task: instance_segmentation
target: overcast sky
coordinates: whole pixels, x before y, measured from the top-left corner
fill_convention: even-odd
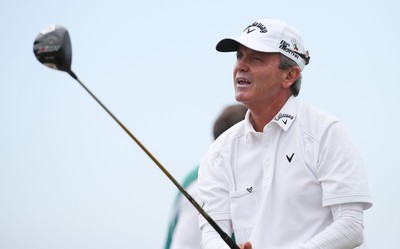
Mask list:
[[[176,188],[157,167],[91,97],[68,74],[47,68],[38,63],[32,52],[34,38],[46,25],[55,24],[66,26],[71,37],[73,54],[72,69],[78,76],[179,181],[198,163],[212,140],[212,124],[224,106],[234,103],[232,73],[235,57],[233,53],[221,54],[215,51],[216,42],[228,36],[238,36],[247,25],[260,18],[267,17],[282,19],[298,29],[311,56],[311,62],[303,72],[303,83],[300,99],[336,116],[344,122],[365,161],[374,206],[365,212],[365,233],[370,248],[398,248],[400,211],[399,114],[400,101],[399,62],[400,21],[398,0],[365,1],[250,1],[223,0],[213,1],[55,1],[12,0],[0,2],[1,55],[0,63],[0,249],[83,249],[162,248]]]

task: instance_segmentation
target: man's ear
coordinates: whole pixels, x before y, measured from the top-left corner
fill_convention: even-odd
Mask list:
[[[283,79],[282,86],[285,88],[290,88],[290,87],[300,76],[301,72],[299,67],[295,66],[285,70],[284,81]]]

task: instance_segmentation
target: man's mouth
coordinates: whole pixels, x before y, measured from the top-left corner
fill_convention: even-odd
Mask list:
[[[237,78],[237,79],[236,81],[238,86],[247,86],[251,84],[251,81],[248,80],[244,78]]]

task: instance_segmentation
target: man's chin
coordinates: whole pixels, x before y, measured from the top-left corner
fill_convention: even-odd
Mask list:
[[[244,95],[245,94],[240,93],[236,93],[235,98],[237,102],[240,102],[244,104],[248,101],[249,101],[249,98]]]

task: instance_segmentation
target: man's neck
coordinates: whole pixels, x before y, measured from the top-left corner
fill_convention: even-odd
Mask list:
[[[290,95],[289,96],[285,96],[280,98],[275,99],[273,102],[263,105],[247,106],[250,110],[250,121],[252,124],[254,129],[258,132],[262,132],[265,126],[275,117],[285,104],[288,99],[289,99]]]

